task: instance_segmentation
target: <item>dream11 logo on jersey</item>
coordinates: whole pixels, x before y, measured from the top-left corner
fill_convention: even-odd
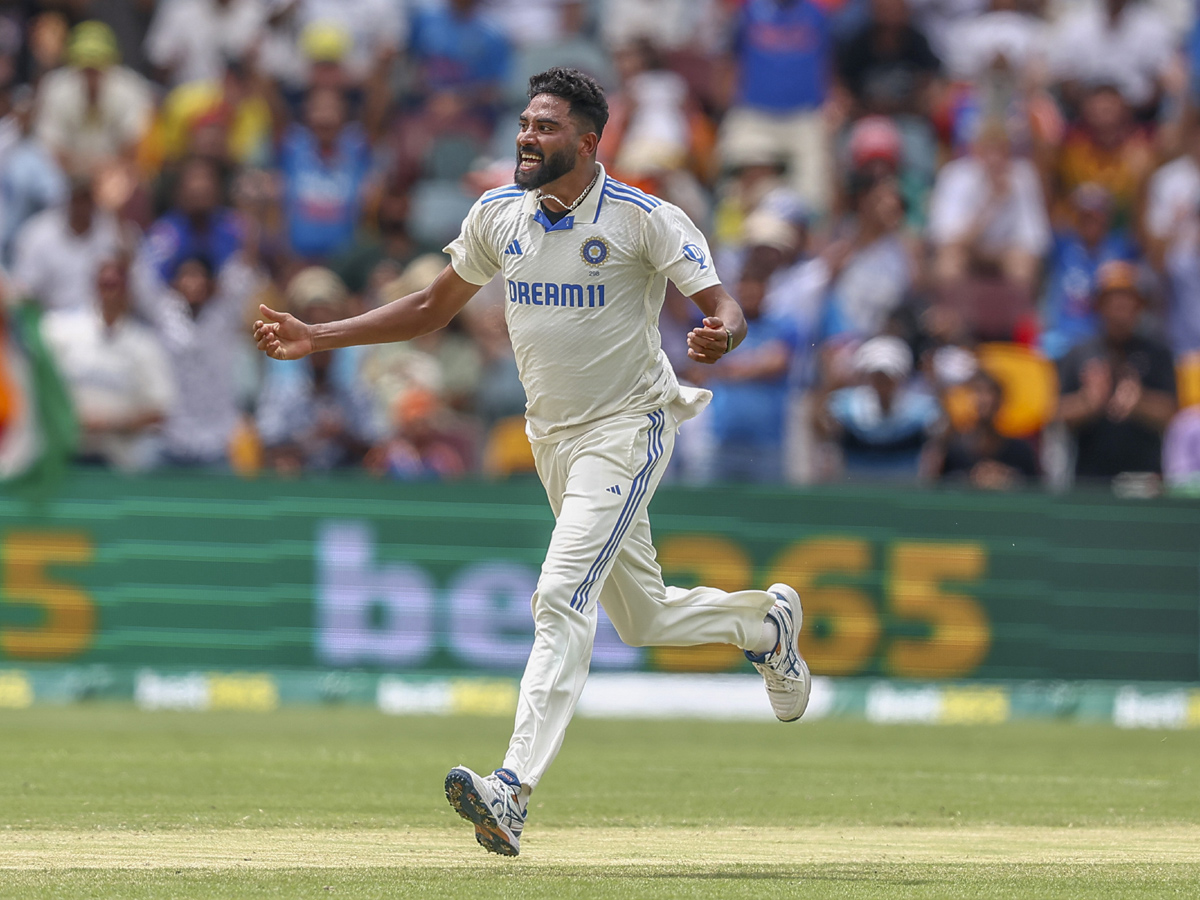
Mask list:
[[[698,264],[702,272],[708,268],[706,254],[696,243],[688,243],[683,246],[682,251],[684,257]]]

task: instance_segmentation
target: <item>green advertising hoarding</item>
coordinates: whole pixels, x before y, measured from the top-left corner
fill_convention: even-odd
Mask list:
[[[529,601],[553,523],[542,489],[533,481],[408,484],[359,478],[293,481],[174,475],[131,479],[100,473],[79,474],[52,505],[34,511],[16,499],[0,499],[0,666],[57,663],[222,669],[306,668],[404,672],[519,672],[533,637]],[[1196,682],[1200,674],[1200,502],[1179,500],[1121,501],[1106,495],[999,495],[838,487],[802,490],[728,487],[662,487],[651,506],[656,543],[668,583],[707,583],[727,590],[782,580],[798,586],[806,602],[805,651],[819,674],[927,679],[1127,679]],[[740,653],[730,647],[629,648],[602,619],[596,643],[595,669],[725,672],[747,667]]]

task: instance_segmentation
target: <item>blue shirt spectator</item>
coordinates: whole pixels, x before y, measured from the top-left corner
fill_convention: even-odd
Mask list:
[[[279,164],[284,178],[284,204],[289,239],[293,250],[306,259],[320,259],[334,252],[352,239],[361,216],[365,189],[372,172],[372,151],[365,132],[359,124],[345,121],[344,100],[337,91],[322,90],[311,93],[306,105],[306,124],[290,126],[281,144]]]
[[[6,152],[0,165],[0,258],[5,266],[12,265],[13,244],[16,234],[23,224],[35,214],[59,204],[65,200],[68,192],[67,180],[52,152],[34,133],[32,128],[33,96],[31,91],[25,90],[14,96],[13,124],[16,135],[14,143]]]
[[[429,7],[420,9],[415,13],[409,51],[418,64],[424,88],[434,92],[451,91],[463,94],[482,89],[495,91],[493,98],[497,97],[507,75],[510,62],[510,48],[504,36],[481,17],[476,0],[453,0],[444,7]]]
[[[1096,184],[1083,184],[1073,192],[1071,199],[1076,227],[1056,232],[1047,262],[1043,315],[1042,351],[1051,359],[1062,359],[1071,348],[1099,334],[1099,320],[1092,306],[1096,274],[1101,265],[1113,260],[1135,261],[1138,257],[1137,247],[1125,232],[1112,230],[1113,200],[1108,191]]]
[[[829,85],[829,62],[832,48],[827,19],[823,11],[808,0],[750,0],[743,9],[736,27],[734,47],[740,70],[738,104],[775,112],[786,112],[817,108],[825,102]]]
[[[154,223],[148,232],[145,250],[148,262],[155,267],[163,281],[168,282],[174,277],[175,270],[183,260],[198,257],[206,259],[219,271],[241,247],[244,240],[244,229],[240,218],[233,210],[219,206],[220,176],[211,160],[194,157],[185,164],[180,174],[176,206]]]
[[[750,326],[743,342],[721,367],[712,371],[709,385],[713,392],[711,416],[713,436],[716,442],[716,476],[723,480],[780,482],[783,477],[782,451],[788,392],[788,372],[800,341],[795,326],[787,317],[761,314],[765,281],[742,278],[738,287],[739,298]]]
[[[835,391],[829,396],[818,422],[826,436],[836,439],[842,451],[847,476],[883,479],[915,479],[919,473],[922,451],[942,420],[941,410],[936,398],[907,384],[912,366],[911,352],[903,340],[890,336],[881,336],[866,342],[856,352],[853,365],[864,383]]]

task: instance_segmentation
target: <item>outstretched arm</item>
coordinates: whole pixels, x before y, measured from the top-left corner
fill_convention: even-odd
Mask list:
[[[747,326],[740,306],[721,285],[714,285],[695,294],[690,298],[705,315],[704,323],[690,332],[687,339],[689,357],[692,361],[708,364],[714,363],[731,349],[727,329],[733,336],[732,347],[736,347],[745,338]]]
[[[405,341],[437,330],[447,325],[480,288],[462,278],[448,265],[428,287],[358,316],[325,324],[309,325],[291,315],[260,306],[263,318],[255,322],[254,335],[258,348],[274,359],[298,359],[315,352],[356,345]]]

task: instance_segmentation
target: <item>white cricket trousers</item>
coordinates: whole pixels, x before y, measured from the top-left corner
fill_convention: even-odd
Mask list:
[[[707,587],[688,589],[664,586],[651,538],[647,509],[669,460],[675,440],[676,424],[669,408],[644,416],[612,419],[581,435],[553,444],[535,444],[533,455],[557,522],[532,600],[536,636],[520,687],[514,732],[503,765],[516,773],[523,784],[534,787],[555,758],[587,678],[597,622],[597,603],[602,604],[621,639],[632,646],[728,643],[744,648],[759,642],[763,620],[775,599],[761,589],[730,593]]]

